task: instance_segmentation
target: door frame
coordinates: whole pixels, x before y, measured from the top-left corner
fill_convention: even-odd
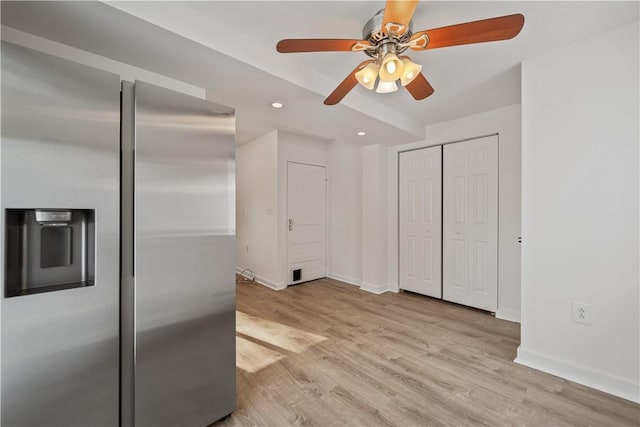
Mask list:
[[[329,238],[329,186],[328,167],[329,166],[298,161],[286,160],[285,203],[285,209],[284,224],[286,237],[285,252],[285,283],[285,288],[292,285],[289,267],[289,246],[288,219],[290,218],[289,213],[289,164],[296,164],[313,167],[319,167],[325,169],[325,189],[324,193],[325,201],[325,210],[324,214],[325,234],[324,232],[325,246],[324,254],[325,260],[325,278],[329,270],[329,244],[328,246]]]
[[[399,286],[400,282],[400,227],[400,169],[400,155],[403,153],[439,146],[443,147],[451,144],[475,140],[493,136],[497,136],[498,140],[498,189],[497,236],[497,254],[498,252],[497,265],[498,270],[497,285],[498,289],[497,296],[497,310],[499,310],[499,291],[500,287],[499,274],[499,270],[500,260],[499,256],[500,244],[500,219],[499,212],[500,196],[499,192],[500,178],[499,168],[500,150],[500,137],[498,132],[486,134],[439,143],[430,144],[405,150],[398,151],[395,159],[397,172],[396,177],[397,186],[396,190],[397,192],[396,203],[397,219],[396,223],[397,241],[396,243],[398,248],[396,261],[398,266],[396,279],[398,284],[398,293],[400,290]],[[444,260],[443,247],[444,239],[441,238],[441,271],[443,271],[444,265]],[[441,202],[441,229],[443,228],[444,214],[444,204]],[[443,197],[444,185],[444,179],[441,179],[441,194]],[[443,283],[441,274],[441,295],[443,292]],[[441,155],[441,162],[444,162],[444,155]],[[442,295],[440,299],[444,301]],[[443,154],[445,150],[442,148]]]

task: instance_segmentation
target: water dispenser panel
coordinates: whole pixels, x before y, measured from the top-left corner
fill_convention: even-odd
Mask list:
[[[5,297],[11,297],[94,285],[95,257],[95,211],[88,209],[7,209],[5,217],[6,245],[5,268]]]

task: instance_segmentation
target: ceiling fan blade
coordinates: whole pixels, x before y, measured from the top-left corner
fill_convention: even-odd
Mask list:
[[[409,83],[405,87],[413,97],[417,100],[421,100],[426,98],[434,93],[434,89],[426,79],[423,73],[419,73],[414,80]]]
[[[410,40],[417,40],[425,34],[428,38],[428,42],[425,47],[423,43],[410,47],[414,50],[422,50],[461,45],[495,41],[510,39],[518,35],[524,24],[524,16],[520,13],[511,15],[458,24],[414,33]]]
[[[356,51],[363,50],[370,46],[369,41],[354,39],[285,39],[278,42],[276,48],[278,52],[283,53],[310,52],[335,51]]]
[[[361,63],[346,77],[328,97],[324,101],[324,105],[334,105],[340,102],[355,86],[358,82],[355,76],[356,72],[357,72],[369,63],[374,62],[373,60],[368,60]]]
[[[404,34],[407,30],[418,3],[418,0],[387,0],[384,11],[382,30],[386,35],[390,30],[398,34]]]

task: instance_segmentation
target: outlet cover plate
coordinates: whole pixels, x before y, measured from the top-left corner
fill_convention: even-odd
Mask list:
[[[573,301],[572,304],[572,315],[573,321],[577,323],[581,323],[587,325],[591,325],[592,323],[591,309],[591,305],[589,304],[577,302]]]

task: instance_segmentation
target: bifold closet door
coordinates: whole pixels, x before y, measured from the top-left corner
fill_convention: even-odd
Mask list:
[[[498,136],[492,136],[445,145],[443,155],[443,299],[469,306],[491,311],[497,310],[497,267],[498,183]]]
[[[441,163],[442,147],[438,146],[400,153],[399,168],[399,288],[406,290],[441,299],[441,243],[442,161]]]

